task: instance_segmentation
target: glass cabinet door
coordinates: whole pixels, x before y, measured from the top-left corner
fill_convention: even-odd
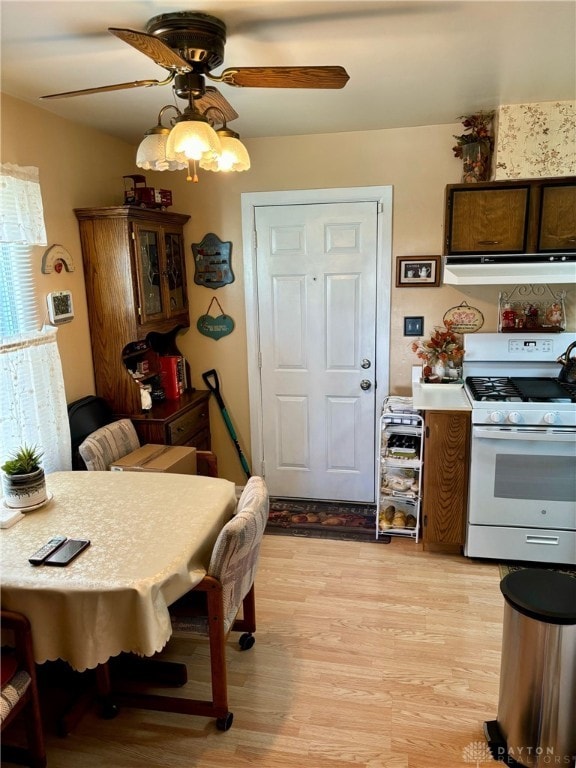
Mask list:
[[[156,230],[148,227],[136,227],[135,232],[137,267],[139,275],[140,304],[141,322],[146,322],[150,317],[164,314],[165,310],[162,291],[162,272],[160,246],[161,240],[160,230]]]
[[[166,273],[168,286],[169,306],[168,315],[178,314],[187,308],[187,293],[185,275],[185,267],[182,236],[176,233],[166,232],[164,236],[165,242],[166,266]]]

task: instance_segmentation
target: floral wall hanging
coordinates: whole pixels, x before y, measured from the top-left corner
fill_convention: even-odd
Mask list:
[[[494,115],[493,111],[480,111],[468,116],[461,116],[460,119],[465,130],[463,134],[454,136],[458,143],[453,147],[454,156],[463,160],[462,182],[477,182],[489,180],[491,171],[491,161],[494,144],[493,132],[492,128]]]

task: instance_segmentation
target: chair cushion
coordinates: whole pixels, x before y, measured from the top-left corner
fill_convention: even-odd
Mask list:
[[[89,435],[81,444],[78,449],[81,456],[85,463],[88,470],[95,471],[106,471],[114,461],[130,453],[140,447],[139,439],[132,422],[128,419],[121,419],[98,429]]]
[[[2,687],[0,701],[0,723],[3,723],[14,707],[23,696],[31,682],[30,674],[23,670],[19,670],[12,678],[8,684]]]

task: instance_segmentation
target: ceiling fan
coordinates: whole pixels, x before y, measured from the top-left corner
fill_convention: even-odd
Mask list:
[[[178,97],[187,99],[203,112],[212,106],[220,111],[226,121],[235,120],[239,115],[214,86],[206,86],[205,77],[214,82],[237,87],[338,89],[345,86],[350,77],[342,66],[325,66],[233,67],[225,69],[219,76],[211,72],[223,63],[226,38],[226,26],[220,19],[204,13],[183,11],[158,15],[150,19],[146,25],[145,32],[119,28],[109,28],[109,32],[150,58],[170,74],[163,80],[141,80],[47,95],[41,99],[57,99],[141,87],[159,86],[173,83],[173,90]]]

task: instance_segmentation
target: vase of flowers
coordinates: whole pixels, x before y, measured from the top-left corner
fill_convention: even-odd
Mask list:
[[[411,347],[419,359],[423,361],[423,380],[427,383],[440,383],[446,379],[453,381],[459,378],[458,373],[464,354],[461,335],[452,330],[452,322],[446,321],[443,327],[437,327],[429,339],[412,343]]]
[[[493,111],[485,112],[481,111],[469,116],[461,116],[460,119],[465,129],[464,134],[454,136],[458,143],[453,147],[454,156],[463,160],[462,182],[471,182],[487,181],[490,176],[491,158],[494,145],[494,139],[492,133],[492,127],[494,115]]]

